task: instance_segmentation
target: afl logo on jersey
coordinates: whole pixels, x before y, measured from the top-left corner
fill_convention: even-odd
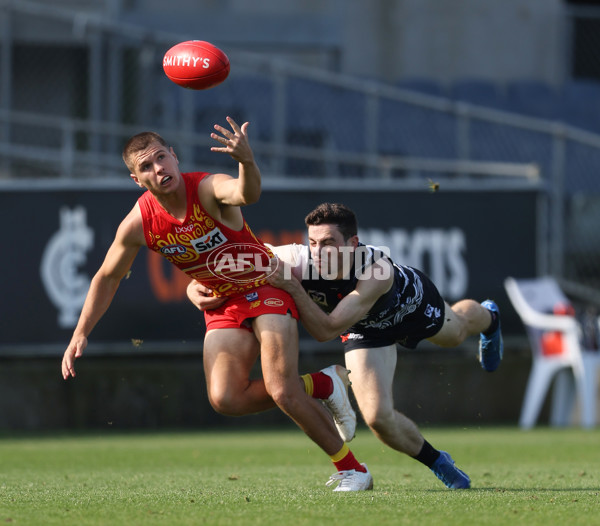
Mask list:
[[[186,253],[186,249],[183,245],[179,244],[171,244],[160,248],[160,252],[166,255],[177,255]]]
[[[259,280],[265,279],[270,271],[270,261],[271,255],[268,249],[264,245],[251,243],[232,243],[224,246],[214,251],[208,256],[206,265],[211,274],[220,279],[238,283],[250,283]]]

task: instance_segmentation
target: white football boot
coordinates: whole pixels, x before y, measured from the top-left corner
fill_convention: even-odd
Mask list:
[[[356,415],[353,409],[348,396],[348,387],[351,383],[348,377],[349,371],[340,365],[332,365],[320,371],[330,377],[333,383],[333,392],[327,399],[321,400],[332,415],[341,438],[346,442],[350,442],[355,437],[356,423]]]
[[[339,492],[360,491],[373,490],[373,479],[366,465],[363,462],[362,466],[368,470],[364,473],[356,470],[341,471],[332,475],[326,484],[328,487],[339,481],[339,485],[332,491]]]

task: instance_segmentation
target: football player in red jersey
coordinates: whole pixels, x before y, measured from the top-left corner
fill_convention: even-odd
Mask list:
[[[75,376],[74,362],[83,354],[89,334],[109,307],[120,282],[129,270],[140,248],[145,245],[159,253],[191,277],[229,299],[224,305],[205,314],[207,329],[204,345],[204,364],[210,402],[218,412],[235,415],[251,414],[277,406],[293,420],[331,459],[338,471],[335,480],[340,482],[334,491],[358,491],[372,488],[372,478],[365,465],[358,462],[338,432],[329,414],[314,396],[324,398],[338,424],[346,425],[346,441],[354,436],[355,417],[347,397],[347,376],[343,368],[331,367],[300,380],[298,370],[297,309],[289,294],[266,283],[266,271],[221,264],[218,255],[243,262],[247,255],[270,259],[270,252],[254,235],[244,220],[240,207],[257,202],[261,192],[261,175],[248,140],[248,122],[240,126],[228,116],[229,129],[216,125],[211,137],[219,143],[212,151],[229,154],[239,165],[238,177],[200,172],[181,174],[174,150],[155,132],[146,132],[133,136],[124,147],[123,159],[135,183],[146,190],[122,222],[100,268],[93,278],[77,325],[62,360],[62,375],[65,380]],[[250,371],[260,352],[263,380],[250,380]]]

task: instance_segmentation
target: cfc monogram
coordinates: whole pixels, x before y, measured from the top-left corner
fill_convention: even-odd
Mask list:
[[[440,317],[441,315],[441,310],[432,306],[428,304],[425,310],[425,316],[436,319]]]

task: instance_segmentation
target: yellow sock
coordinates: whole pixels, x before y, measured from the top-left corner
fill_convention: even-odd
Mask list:
[[[306,394],[311,397],[313,396],[314,389],[314,385],[313,380],[311,374],[306,374],[301,376],[302,381],[303,379]]]
[[[359,463],[356,459],[346,443],[345,442],[340,451],[330,457],[335,466],[338,471],[345,471],[354,470],[362,472],[366,472],[366,468]]]
[[[333,463],[339,462],[341,460],[350,452],[348,445],[344,443],[341,450],[335,454],[330,456],[331,459]]]

